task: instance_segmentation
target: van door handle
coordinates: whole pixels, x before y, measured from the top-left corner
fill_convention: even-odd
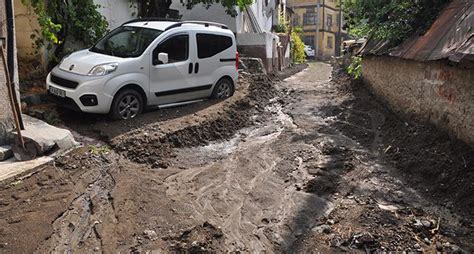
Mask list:
[[[196,75],[199,71],[199,63],[196,63],[195,66],[195,73]]]
[[[190,74],[192,74],[193,70],[193,63],[189,63],[188,72]]]

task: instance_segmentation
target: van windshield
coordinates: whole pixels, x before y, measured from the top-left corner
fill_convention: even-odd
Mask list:
[[[94,46],[89,50],[96,53],[97,53],[115,56],[125,58],[137,57],[141,55],[145,50],[145,49],[163,32],[159,30],[139,27],[123,26],[114,30],[103,38]]]

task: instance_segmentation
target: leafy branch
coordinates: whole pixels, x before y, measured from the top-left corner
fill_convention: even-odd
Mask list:
[[[172,0],[130,0],[130,6],[134,6],[136,4],[138,10],[136,15],[141,18],[146,17],[171,18],[180,18],[172,13],[170,9],[171,3],[172,5]],[[181,0],[181,4],[188,9],[192,9],[195,5],[203,5],[207,8],[214,4],[220,4],[226,9],[226,13],[234,17],[237,15],[237,8],[242,10],[253,3],[253,0],[189,0],[185,1]]]
[[[38,18],[38,23],[41,30],[35,30],[35,33],[30,37],[34,40],[34,45],[38,52],[41,48],[45,47],[50,53],[50,61],[53,64],[57,62],[66,54],[71,52],[76,48],[89,47],[107,32],[108,24],[106,20],[97,10],[100,6],[95,4],[93,0],[22,0],[22,3],[32,7]]]

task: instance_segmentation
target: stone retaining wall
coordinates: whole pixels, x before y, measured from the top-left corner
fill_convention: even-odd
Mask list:
[[[365,83],[372,89],[375,94],[387,102],[393,110],[410,115],[414,115],[424,120],[428,120],[437,126],[448,131],[454,136],[474,146],[474,63],[461,65],[442,61],[420,62],[385,56],[370,56],[363,59],[363,75]]]

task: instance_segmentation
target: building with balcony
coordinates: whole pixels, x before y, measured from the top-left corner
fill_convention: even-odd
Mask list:
[[[342,51],[342,42],[348,38],[347,32],[344,28],[344,22],[342,10],[340,7],[340,0],[288,0],[287,5],[294,10],[292,21],[293,27],[302,27],[304,32],[303,38],[302,38],[305,44],[313,47],[317,51],[316,56],[320,59],[327,60],[334,56],[340,56]]]

